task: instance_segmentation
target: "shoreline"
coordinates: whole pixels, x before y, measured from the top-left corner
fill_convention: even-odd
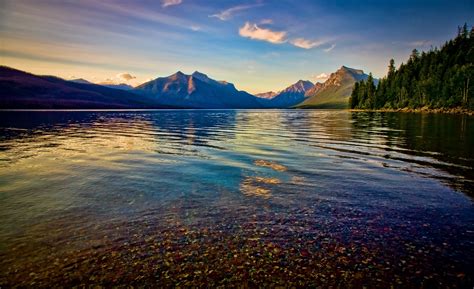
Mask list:
[[[458,114],[465,115],[474,116],[474,111],[464,108],[459,107],[453,108],[439,108],[435,109],[423,107],[424,108],[410,108],[388,109],[347,109],[351,112],[393,112],[412,113],[445,114]]]

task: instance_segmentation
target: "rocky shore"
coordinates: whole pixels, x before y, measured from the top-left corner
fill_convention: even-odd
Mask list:
[[[409,108],[387,109],[377,109],[373,110],[363,109],[350,109],[350,111],[355,112],[359,111],[376,112],[393,112],[416,113],[436,113],[457,114],[474,115],[474,111],[472,110],[460,107],[450,108],[433,108],[423,107],[421,108]]]

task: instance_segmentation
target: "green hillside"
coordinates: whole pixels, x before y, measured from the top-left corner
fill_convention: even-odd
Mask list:
[[[302,103],[297,106],[299,108],[349,108],[348,101],[352,91],[354,83],[350,83],[341,87],[331,87],[320,92],[315,97],[311,97],[306,100]]]
[[[354,69],[343,66],[334,73],[332,73],[328,80],[324,83],[322,88],[312,95],[306,95],[306,99],[295,107],[299,108],[348,108],[348,101],[355,83],[362,80],[367,79],[368,75],[364,74],[363,70]]]

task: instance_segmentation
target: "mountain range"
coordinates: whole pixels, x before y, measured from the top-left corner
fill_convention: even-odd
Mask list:
[[[133,86],[123,83],[116,84],[105,82],[101,82],[103,83],[96,83],[98,84],[106,87],[124,90],[126,91],[133,90]],[[79,79],[74,79],[70,80],[70,81],[78,83],[87,84],[95,84],[82,78],[77,78]]]
[[[369,76],[361,70],[355,69],[343,66],[331,75],[324,83],[318,82],[314,84],[309,81],[300,80],[281,91],[276,93],[270,92],[255,94],[261,99],[260,101],[265,107],[274,108],[287,108],[291,107],[302,108],[348,108],[348,101],[355,83],[362,80],[366,80]]]
[[[258,98],[244,91],[238,91],[233,84],[223,81],[217,81],[210,78],[206,75],[197,71],[189,76],[179,71],[167,77],[158,78],[140,85],[134,89],[134,92],[154,98],[160,104],[193,108],[260,108],[263,106],[258,102]]]
[[[356,81],[365,80],[368,76],[363,71],[342,66],[339,70],[331,74],[326,82],[313,84],[309,81],[301,80],[278,92],[269,92],[253,95],[246,92],[237,90],[233,84],[225,81],[217,81],[198,71],[188,75],[179,71],[167,77],[160,77],[142,84],[134,88],[126,84],[95,84],[83,79],[76,79],[68,81],[54,76],[39,76],[5,66],[0,66],[0,88],[2,92],[0,99],[0,108],[74,108],[78,109],[85,108],[288,108],[292,107],[303,108],[346,108],[353,85]]]

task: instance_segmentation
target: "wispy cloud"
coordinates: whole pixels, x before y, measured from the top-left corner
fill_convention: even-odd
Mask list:
[[[423,47],[427,46],[432,45],[432,42],[428,40],[420,40],[416,41],[408,42],[407,44],[412,47]]]
[[[336,46],[336,44],[332,44],[331,46],[323,50],[326,52],[329,52],[333,50]]]
[[[136,70],[140,70],[142,68],[137,66],[138,67],[129,66],[125,64],[120,64],[104,62],[101,62],[99,58],[89,56],[86,60],[76,60],[72,57],[68,57],[64,55],[60,56],[51,55],[51,53],[34,52],[24,51],[26,52],[16,51],[18,50],[13,51],[5,49],[1,51],[0,50],[2,57],[6,57],[18,59],[23,59],[33,61],[37,61],[49,63],[54,63],[64,65],[69,65],[90,67],[94,67],[112,70],[132,69]],[[50,48],[50,52],[51,50],[54,48]]]
[[[259,3],[260,4],[244,5],[240,5],[232,7],[228,9],[224,10],[220,12],[209,16],[210,17],[214,17],[219,19],[223,21],[229,20],[233,15],[234,14],[240,11],[241,11],[256,7],[263,5]]]
[[[413,40],[411,41],[392,41],[391,44],[393,45],[406,47],[411,48],[426,48],[433,45],[434,44],[433,41],[427,40]]]
[[[178,5],[182,3],[182,0],[162,0],[162,7],[166,7],[171,6]]]
[[[199,26],[195,25],[191,25],[190,28],[191,30],[197,32],[197,31],[201,31],[203,29]]]
[[[322,40],[317,40],[313,41],[302,38],[291,39],[290,43],[297,47],[305,49],[309,49],[323,45],[326,42]]]
[[[246,22],[244,26],[239,29],[239,36],[246,37],[252,39],[266,41],[271,43],[278,44],[286,42],[286,36],[287,32],[283,31],[273,31],[269,29],[260,27],[256,24],[251,24],[253,23]]]
[[[138,5],[134,5],[130,0],[130,3],[126,1],[120,3],[120,6],[117,2],[107,1],[95,1],[96,5],[103,9],[108,13],[112,13],[112,15],[116,15],[119,17],[133,17],[142,20],[150,21],[168,26],[174,26],[179,27],[185,29],[189,29],[193,25],[197,25],[190,19],[170,15],[159,10],[153,9],[148,9],[145,7]],[[161,3],[164,8],[165,2],[173,2],[170,0],[165,0]],[[170,33],[163,30],[160,30],[159,33],[161,34],[166,33]],[[146,30],[151,31],[144,28],[138,28],[144,31]],[[205,26],[200,25],[201,29]],[[182,3],[183,0],[179,0],[179,2]],[[174,2],[178,1],[178,0],[173,0]],[[179,5],[177,4],[170,4],[172,5]],[[133,27],[136,29],[138,27]],[[128,28],[129,26],[125,26]],[[171,5],[169,4],[167,6]]]
[[[264,25],[267,24],[273,24],[273,20],[271,19],[262,19],[260,22],[260,24]]]
[[[129,73],[120,73],[115,76],[120,79],[125,81],[129,81],[136,78],[136,76],[134,76]]]

